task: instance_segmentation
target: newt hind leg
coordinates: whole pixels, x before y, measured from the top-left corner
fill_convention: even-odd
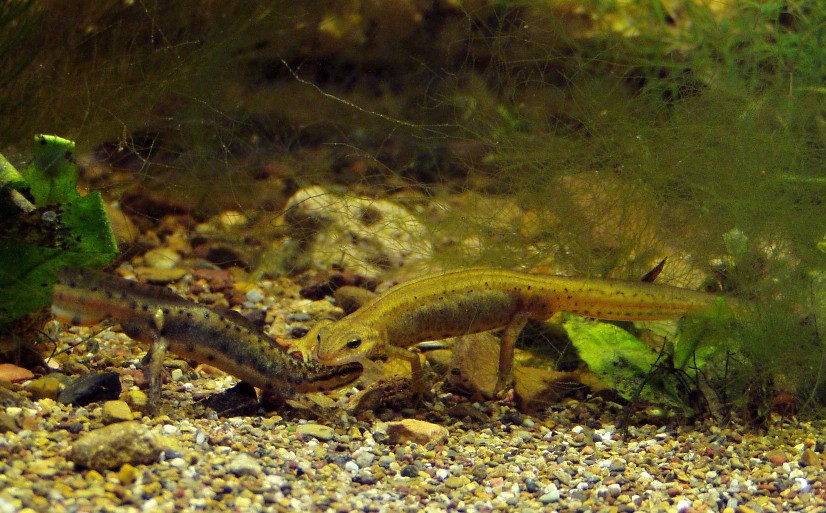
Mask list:
[[[163,337],[157,336],[152,345],[142,361],[144,372],[148,379],[149,384],[148,399],[148,412],[153,415],[158,415],[161,395],[163,364],[168,348],[168,342]]]
[[[149,381],[148,410],[151,415],[157,415],[159,411],[161,395],[163,364],[168,349],[169,343],[162,335],[163,325],[164,321],[162,312],[159,309],[154,315],[152,321],[153,327],[152,340],[152,344],[142,362]]]
[[[512,369],[513,365],[515,343],[518,336],[531,316],[530,311],[518,311],[503,330],[501,336],[501,343],[499,355],[497,383],[494,392],[500,394],[513,385]]]

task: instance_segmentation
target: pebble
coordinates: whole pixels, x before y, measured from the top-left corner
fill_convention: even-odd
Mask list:
[[[626,461],[622,459],[618,458],[611,461],[609,469],[613,472],[623,472],[626,468]]]
[[[30,370],[10,363],[0,363],[0,380],[8,381],[13,383],[25,381],[33,378],[34,374]]]
[[[44,376],[31,381],[27,389],[32,395],[33,400],[37,400],[45,398],[52,399],[57,399],[58,394],[62,385],[59,379],[49,376]]]
[[[553,487],[548,490],[541,496],[539,497],[538,501],[543,504],[547,504],[559,502],[561,496],[559,490],[555,487]]]
[[[262,292],[259,288],[255,287],[250,290],[245,294],[245,298],[249,301],[253,303],[257,303],[261,302],[266,298]]]
[[[118,399],[121,392],[120,376],[114,372],[107,372],[103,373],[97,373],[85,374],[74,380],[59,393],[57,398],[58,402],[65,404],[72,404],[78,406],[84,406],[96,402]]]
[[[462,488],[467,482],[467,478],[455,476],[451,476],[444,480],[444,484],[447,488],[454,489]]]
[[[134,411],[143,412],[147,412],[148,399],[147,395],[143,391],[137,390],[130,390],[123,394],[122,397],[123,401]]]
[[[11,415],[7,412],[0,412],[0,434],[8,432],[16,432],[20,430],[20,425],[15,416]]]
[[[168,248],[162,247],[160,248],[151,249],[144,254],[144,262],[149,268],[156,269],[170,269],[175,268],[182,258],[175,250]]]
[[[133,419],[133,415],[129,406],[125,401],[119,400],[114,400],[112,401],[107,401],[103,404],[102,421],[105,424],[110,424],[120,422],[129,421]]]
[[[159,285],[164,285],[175,282],[183,278],[188,273],[185,269],[175,267],[173,268],[151,267],[138,267],[134,269],[136,273],[141,279],[152,284]]]
[[[121,467],[117,474],[118,478],[122,485],[126,486],[132,484],[135,480],[137,476],[137,469],[129,463],[124,463]]]
[[[253,457],[245,453],[241,453],[232,458],[228,466],[229,472],[238,477],[246,475],[256,476],[262,474],[262,467]]]
[[[415,419],[405,419],[401,421],[387,422],[380,426],[376,431],[386,433],[388,437],[388,443],[393,444],[397,444],[409,442],[414,442],[420,444],[427,444],[433,442],[440,443],[447,439],[448,435],[448,430],[443,426]]]
[[[816,468],[822,468],[822,460],[820,456],[809,448],[803,451],[800,459],[800,463],[805,466],[808,466]]]
[[[335,433],[333,429],[327,426],[311,423],[303,424],[296,427],[296,432],[302,435],[312,437],[324,441],[328,441],[333,439]]]
[[[93,431],[83,436],[73,444],[69,457],[75,464],[89,469],[102,470],[120,467],[127,463],[135,465],[152,463],[157,461],[164,447],[163,442],[144,425],[132,421],[110,425]]]

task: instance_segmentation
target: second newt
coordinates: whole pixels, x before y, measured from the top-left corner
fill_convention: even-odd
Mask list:
[[[149,354],[150,406],[156,408],[160,393],[160,376],[163,358],[167,348],[178,355],[211,365],[266,391],[287,397],[296,393],[331,389],[352,381],[358,377],[362,366],[356,364],[343,367],[329,367],[295,358],[240,314],[231,310],[221,311],[198,304],[179,296],[169,289],[125,280],[96,271],[67,269],[60,271],[53,293],[52,313],[59,320],[78,325],[91,325],[108,318],[120,323],[124,333],[135,340],[152,344]]]
[[[607,279],[581,278],[523,273],[493,268],[475,268],[429,275],[400,284],[375,297],[355,312],[318,330],[315,354],[319,362],[325,365],[342,365],[382,353],[403,358],[411,362],[415,383],[421,376],[419,358],[406,349],[416,343],[503,328],[498,375],[497,390],[501,391],[510,384],[514,345],[517,336],[529,319],[546,320],[557,312],[567,312],[601,319],[618,320],[646,320],[675,319],[687,312],[708,306],[718,298],[714,295],[665,285]]]

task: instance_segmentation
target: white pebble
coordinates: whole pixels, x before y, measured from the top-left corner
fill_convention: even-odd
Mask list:
[[[245,296],[247,300],[253,303],[257,303],[262,301],[265,297],[260,289],[256,287],[251,289],[247,292]]]
[[[15,513],[17,510],[16,506],[4,498],[0,497],[0,513]]]
[[[682,499],[677,503],[676,508],[678,512],[682,512],[687,510],[692,507],[692,503],[690,500],[686,499]]]
[[[182,381],[184,379],[183,376],[183,371],[180,369],[173,369],[171,373],[172,380],[176,382]]]
[[[188,465],[186,461],[182,458],[178,457],[169,461],[169,465],[175,468],[179,468],[180,469],[185,467]]]
[[[346,470],[352,473],[356,473],[360,469],[359,465],[355,462],[351,460],[350,460],[345,463],[344,468]]]
[[[560,490],[554,485],[552,484],[544,489],[544,493],[538,500],[543,503],[554,503],[560,501]]]
[[[285,478],[279,475],[267,475],[264,479],[267,484],[274,488],[280,489],[285,486],[287,482]]]
[[[436,471],[436,478],[440,481],[442,481],[448,477],[449,477],[450,473],[447,469],[441,468]]]
[[[795,479],[795,482],[800,489],[801,492],[806,493],[810,491],[811,490],[811,486],[807,479],[801,477]]]
[[[373,463],[375,459],[375,455],[371,452],[367,451],[363,451],[359,453],[357,452],[359,454],[354,454],[355,461],[359,466],[360,468],[369,467]]]

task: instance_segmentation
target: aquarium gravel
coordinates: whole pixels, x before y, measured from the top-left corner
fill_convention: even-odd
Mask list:
[[[179,413],[154,419],[144,416],[135,421],[102,427],[102,407],[73,408],[45,399],[20,407],[6,407],[5,418],[21,428],[0,434],[0,512],[161,511],[518,511],[726,511],[737,512],[822,511],[826,503],[824,484],[822,425],[791,422],[757,434],[733,424],[723,427],[712,424],[676,427],[632,426],[626,443],[610,419],[622,417],[616,405],[572,402],[536,417],[522,415],[503,401],[471,405],[483,414],[465,419],[451,417],[447,405],[463,400],[447,393],[406,414],[448,428],[446,441],[391,444],[381,419],[370,414],[357,418],[333,409],[308,422],[294,410],[265,417],[185,418]],[[121,425],[130,427],[124,431],[162,449],[152,463],[118,461],[114,468],[84,469],[71,461],[81,438]],[[405,414],[384,411],[382,420],[400,420]]]

